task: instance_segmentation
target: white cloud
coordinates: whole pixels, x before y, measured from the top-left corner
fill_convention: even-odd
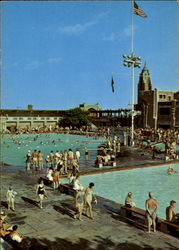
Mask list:
[[[132,32],[131,34],[131,27],[133,26],[129,25],[125,28],[124,28],[123,32],[125,36],[131,36]],[[137,28],[137,27],[135,24],[133,27],[134,32],[136,30]]]
[[[33,60],[27,63],[24,68],[26,70],[30,70],[37,69],[41,66],[46,64],[50,64],[57,63],[61,61],[62,61],[62,57],[52,57],[54,58],[49,58],[43,61],[35,60]]]
[[[57,63],[61,61],[63,59],[60,57],[57,57],[53,58],[49,58],[47,61],[47,63],[51,64],[52,63]]]
[[[125,28],[124,29],[124,35],[129,36],[131,36],[131,25],[130,25]]]
[[[102,40],[109,41],[113,41],[117,39],[118,37],[113,31],[112,33],[107,35],[105,33],[103,36]]]
[[[75,34],[83,32],[86,30],[87,30],[87,28],[94,25],[96,23],[92,22],[86,22],[88,23],[80,24],[76,24],[72,26],[67,26],[60,28],[59,27],[59,32],[62,34]]]
[[[38,67],[43,63],[37,60],[34,60],[28,63],[27,64],[24,68],[24,69],[29,70],[40,68]]]
[[[96,16],[91,20],[85,23],[79,24],[79,23],[77,24],[61,27],[58,29],[59,33],[63,34],[67,34],[69,35],[73,34],[77,34],[85,32],[88,28],[93,26],[97,24],[100,20],[106,17],[109,13],[109,11],[101,13]]]

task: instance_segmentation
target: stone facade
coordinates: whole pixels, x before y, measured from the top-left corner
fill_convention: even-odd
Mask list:
[[[143,128],[170,128],[174,129],[179,127],[179,92],[169,91],[164,91],[156,89],[152,89],[152,84],[149,70],[147,69],[146,65],[145,65],[141,72],[139,77],[138,88],[138,104],[136,105],[136,109],[141,111],[140,123],[141,123]]]

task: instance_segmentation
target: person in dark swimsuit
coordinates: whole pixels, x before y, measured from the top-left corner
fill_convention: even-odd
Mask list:
[[[87,148],[86,147],[84,148],[85,154],[85,159],[88,160],[89,158],[89,152]]]
[[[39,207],[42,208],[43,208],[42,205],[42,203],[44,199],[47,195],[46,191],[45,190],[44,181],[41,179],[40,178],[39,184],[37,186],[36,191],[36,195],[40,196],[39,197]]]

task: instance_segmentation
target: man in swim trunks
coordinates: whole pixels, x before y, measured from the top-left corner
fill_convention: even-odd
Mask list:
[[[154,195],[150,192],[149,193],[149,199],[147,199],[145,203],[146,211],[147,220],[148,226],[148,233],[152,232],[151,231],[151,226],[153,223],[153,228],[155,233],[156,231],[156,214],[158,207],[158,203],[156,199],[154,199]]]
[[[38,155],[37,150],[33,150],[35,151],[32,153],[32,155],[33,169],[37,171],[38,163]]]
[[[42,152],[40,151],[38,151],[38,163],[40,171],[44,170],[43,169],[44,156]]]

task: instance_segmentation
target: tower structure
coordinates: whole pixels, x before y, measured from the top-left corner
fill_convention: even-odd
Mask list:
[[[161,128],[171,128],[175,129],[179,124],[178,107],[179,97],[178,92],[161,90],[156,89],[152,89],[152,83],[150,73],[145,62],[145,64],[139,76],[138,89],[138,99],[137,110],[141,110],[141,117],[139,123],[141,127],[146,128],[152,128],[156,129],[160,127]]]
[[[151,80],[150,73],[147,67],[146,66],[146,62],[141,72],[139,77],[138,88],[138,104],[140,105],[142,100],[146,93],[147,92],[153,91],[152,90],[152,85]]]

